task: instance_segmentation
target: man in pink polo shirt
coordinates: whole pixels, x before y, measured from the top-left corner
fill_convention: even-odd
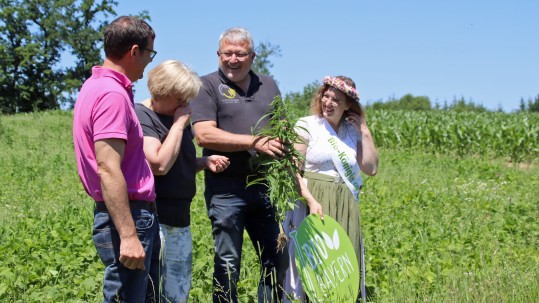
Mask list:
[[[144,21],[136,17],[125,16],[115,19],[104,31],[104,45],[106,58],[102,66],[93,67],[91,76],[83,85],[75,105],[74,114],[73,133],[78,172],[86,191],[95,201],[93,239],[99,256],[105,265],[103,293],[105,302],[151,302],[156,301],[159,283],[158,266],[160,245],[159,228],[155,211],[155,203],[154,178],[143,152],[143,133],[135,112],[132,89],[133,82],[142,78],[145,67],[151,62],[156,53],[153,49],[155,34],[152,28]]]

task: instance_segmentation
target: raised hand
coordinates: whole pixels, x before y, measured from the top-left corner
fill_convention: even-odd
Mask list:
[[[183,106],[179,107],[175,110],[174,117],[174,124],[178,123],[181,127],[183,130],[186,127],[189,121],[191,113],[191,108],[187,105],[188,106]]]

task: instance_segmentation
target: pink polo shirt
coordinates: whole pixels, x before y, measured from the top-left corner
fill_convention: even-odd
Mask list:
[[[100,179],[97,173],[97,165],[94,145],[95,141],[103,139],[121,139],[125,140],[124,156],[121,164],[121,168],[127,183],[128,196],[130,200],[136,200],[155,201],[154,178],[143,151],[143,133],[134,109],[134,105],[131,81],[123,74],[107,68],[97,66],[92,68],[92,76],[86,80],[81,89],[74,108],[73,136],[78,172],[83,185],[87,193],[96,201],[103,201]]]

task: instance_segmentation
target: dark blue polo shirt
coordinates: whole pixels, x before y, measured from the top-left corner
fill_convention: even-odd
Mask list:
[[[267,123],[267,118],[259,122],[262,117],[271,111],[270,105],[275,96],[281,95],[277,85],[271,77],[264,75],[258,75],[250,70],[251,81],[247,93],[245,93],[225,76],[220,70],[219,70],[202,77],[203,87],[196,98],[191,101],[192,113],[191,117],[193,124],[200,121],[216,121],[217,127],[228,132],[238,134],[254,134]],[[249,165],[249,159],[255,151],[224,152],[203,148],[203,156],[217,154],[227,156],[230,160],[230,165],[226,170],[218,174],[212,174],[209,170],[205,173],[215,176],[243,178],[255,173]]]

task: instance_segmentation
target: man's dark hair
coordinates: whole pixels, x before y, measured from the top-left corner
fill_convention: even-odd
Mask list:
[[[149,38],[155,39],[155,33],[149,24],[140,18],[131,16],[121,16],[110,23],[104,31],[104,42],[105,54],[107,58],[115,59],[119,59],[134,45],[138,45],[141,50],[145,50],[147,47]]]

